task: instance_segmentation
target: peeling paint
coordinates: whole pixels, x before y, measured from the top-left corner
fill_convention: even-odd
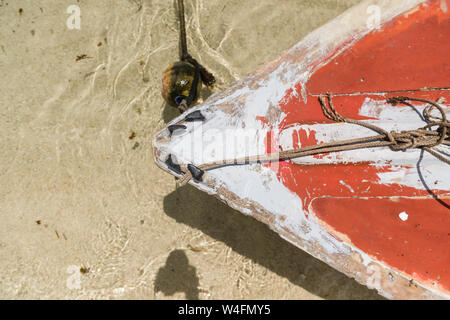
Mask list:
[[[448,170],[444,172],[437,161],[428,155],[423,156],[420,165],[424,168],[419,177],[417,159],[422,155],[415,150],[398,153],[386,149],[358,150],[315,157],[307,157],[277,164],[273,166],[259,164],[226,166],[206,172],[203,183],[190,182],[198,188],[221,199],[232,207],[265,223],[288,241],[364,284],[374,288],[387,298],[423,298],[450,297],[443,284],[447,279],[433,270],[434,285],[420,272],[414,273],[398,258],[391,260],[380,256],[380,249],[365,246],[364,237],[352,233],[323,215],[331,211],[320,208],[348,202],[352,214],[368,212],[372,200],[390,204],[385,207],[397,208],[395,212],[382,212],[386,220],[413,227],[410,223],[416,216],[413,208],[405,208],[407,202],[431,199],[420,178],[434,182],[432,191],[441,197],[449,197],[450,179]],[[193,109],[202,111],[206,119],[203,123],[189,123],[184,133],[168,139],[166,131],[154,139],[155,158],[158,165],[167,170],[164,161],[168,154],[175,154],[182,167],[189,163],[200,164],[213,161],[277,151],[277,144],[285,150],[314,143],[331,141],[359,135],[374,135],[370,130],[346,124],[335,124],[323,119],[320,110],[311,112],[317,102],[315,89],[310,91],[309,82],[319,70],[370,33],[366,26],[364,12],[368,5],[380,4],[383,24],[406,12],[413,18],[415,12],[422,13],[417,6],[424,0],[374,1],[364,2],[309,35],[287,52],[277,61],[268,65],[235,84],[223,93],[210,97],[204,104]],[[383,101],[392,94],[381,94],[340,96],[336,100],[336,107],[348,106],[343,111],[358,119],[376,124],[388,130],[404,130],[423,125],[423,120],[405,106],[389,106]],[[414,93],[434,98],[445,91],[424,91]],[[364,77],[363,83],[358,76],[358,86],[370,85],[371,77]],[[380,238],[387,242],[395,240],[395,232]],[[406,248],[414,244],[408,239],[397,244]],[[403,220],[402,210],[408,210],[408,219]],[[409,286],[410,278],[414,276],[414,286]],[[367,206],[354,206],[356,202],[368,204]],[[183,120],[181,115],[172,124]],[[340,66],[337,59],[332,65]],[[235,147],[230,149],[230,139]],[[391,266],[393,260],[397,267]]]
[[[406,212],[402,212],[399,214],[399,218],[403,221],[406,221],[408,218],[408,214]]]

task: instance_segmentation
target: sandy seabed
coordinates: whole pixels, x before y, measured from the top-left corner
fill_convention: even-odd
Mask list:
[[[157,168],[153,160],[151,144],[153,135],[177,115],[177,111],[165,105],[160,94],[161,75],[164,69],[178,58],[178,24],[175,1],[161,0],[50,0],[44,1],[0,0],[0,148],[0,298],[7,299],[279,299],[376,299],[380,296],[280,238],[266,226],[231,209],[217,200],[189,186],[177,188],[173,177]],[[202,97],[221,91],[259,66],[274,59],[310,32],[360,0],[185,0],[189,52],[216,75],[217,83],[212,91],[203,90]],[[81,9],[81,30],[69,30],[67,7],[74,4]]]

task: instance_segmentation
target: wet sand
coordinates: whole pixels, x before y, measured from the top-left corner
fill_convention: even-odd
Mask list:
[[[151,144],[153,135],[178,113],[165,105],[160,94],[161,75],[164,69],[178,58],[178,24],[174,1],[161,0],[35,1],[0,1],[0,102],[0,148],[0,294],[1,299],[185,299],[379,299],[377,294],[281,239],[264,225],[231,209],[215,199],[189,186],[176,189],[175,178],[157,168],[153,160]],[[212,92],[203,89],[202,98],[221,91],[264,63],[272,60],[311,31],[339,14],[360,0],[245,0],[185,0],[189,52],[216,75],[217,83]],[[70,15],[65,11],[70,4],[77,4],[81,11],[81,30],[70,30],[65,23]]]

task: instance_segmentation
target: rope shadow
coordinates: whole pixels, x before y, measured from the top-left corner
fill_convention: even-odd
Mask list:
[[[428,193],[440,204],[447,208],[448,209],[450,209],[450,205],[445,202],[436,195],[431,189],[428,185],[423,175],[421,167],[421,162],[422,164],[424,154],[424,150],[421,150],[418,162],[417,162],[416,166],[419,177],[422,184],[425,188]]]

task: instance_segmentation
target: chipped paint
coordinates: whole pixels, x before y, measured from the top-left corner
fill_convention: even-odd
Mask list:
[[[349,189],[350,191],[350,192],[354,193],[354,192],[353,188],[350,187],[352,186],[350,186],[343,181],[341,180],[338,182],[343,185]]]
[[[408,218],[408,214],[406,212],[402,212],[399,214],[399,218],[403,221],[406,221]]]
[[[420,180],[433,181],[432,192],[443,199],[449,198],[449,171],[443,171],[437,161],[426,154],[417,165],[420,152],[410,150],[400,153],[384,148],[311,157],[269,165],[246,165],[226,166],[206,172],[203,183],[190,182],[196,187],[219,198],[232,207],[265,223],[288,241],[364,284],[373,287],[387,298],[449,298],[447,276],[432,263],[437,256],[423,250],[422,263],[416,268],[387,247],[386,252],[370,243],[373,232],[371,222],[379,234],[378,243],[384,245],[394,242],[399,250],[411,251],[414,246],[432,245],[437,251],[445,249],[445,233],[437,233],[437,240],[418,230],[418,239],[401,238],[416,227],[410,223],[415,219],[423,219],[434,230],[440,226],[448,226],[448,221],[438,211],[434,222],[427,216],[416,212],[420,206],[411,206],[411,200],[435,209],[436,204]],[[207,162],[278,151],[278,146],[284,149],[340,139],[355,135],[374,135],[370,130],[346,124],[335,124],[326,120],[317,108],[317,83],[323,83],[321,73],[331,66],[345,66],[345,52],[369,36],[379,37],[383,30],[375,31],[367,29],[364,13],[369,5],[380,5],[382,25],[396,25],[390,22],[398,16],[402,19],[412,19],[426,10],[435,10],[430,4],[417,6],[425,1],[412,0],[386,1],[365,1],[309,35],[275,61],[238,82],[222,93],[211,96],[204,105],[195,108],[203,113],[206,119],[203,123],[184,123],[187,127],[185,132],[169,138],[165,129],[154,138],[155,160],[162,169],[169,170],[164,162],[169,154],[174,154],[183,168],[189,163],[202,164]],[[384,103],[385,99],[396,94],[384,90],[371,90],[372,78],[358,76],[358,90],[350,92],[336,89],[336,93],[350,93],[336,98],[335,107],[345,116],[373,123],[390,130],[403,130],[423,124],[422,119],[403,106],[393,107]],[[442,90],[426,90],[420,87],[411,94],[429,99],[445,96],[449,101],[450,92]],[[381,216],[387,224],[385,230],[375,221]],[[405,228],[404,233],[398,232],[393,217]],[[395,213],[381,210],[369,211],[373,208],[395,208]],[[402,221],[398,215],[403,211],[408,212],[408,220]],[[360,218],[363,212],[371,213],[366,220]],[[365,228],[365,234],[360,234],[354,227]],[[182,121],[182,115],[170,124]],[[419,176],[417,170],[419,165],[423,168]],[[367,225],[354,222],[367,221]],[[345,204],[344,209],[334,209]],[[360,92],[376,92],[367,95]],[[414,277],[414,286],[409,284]]]

